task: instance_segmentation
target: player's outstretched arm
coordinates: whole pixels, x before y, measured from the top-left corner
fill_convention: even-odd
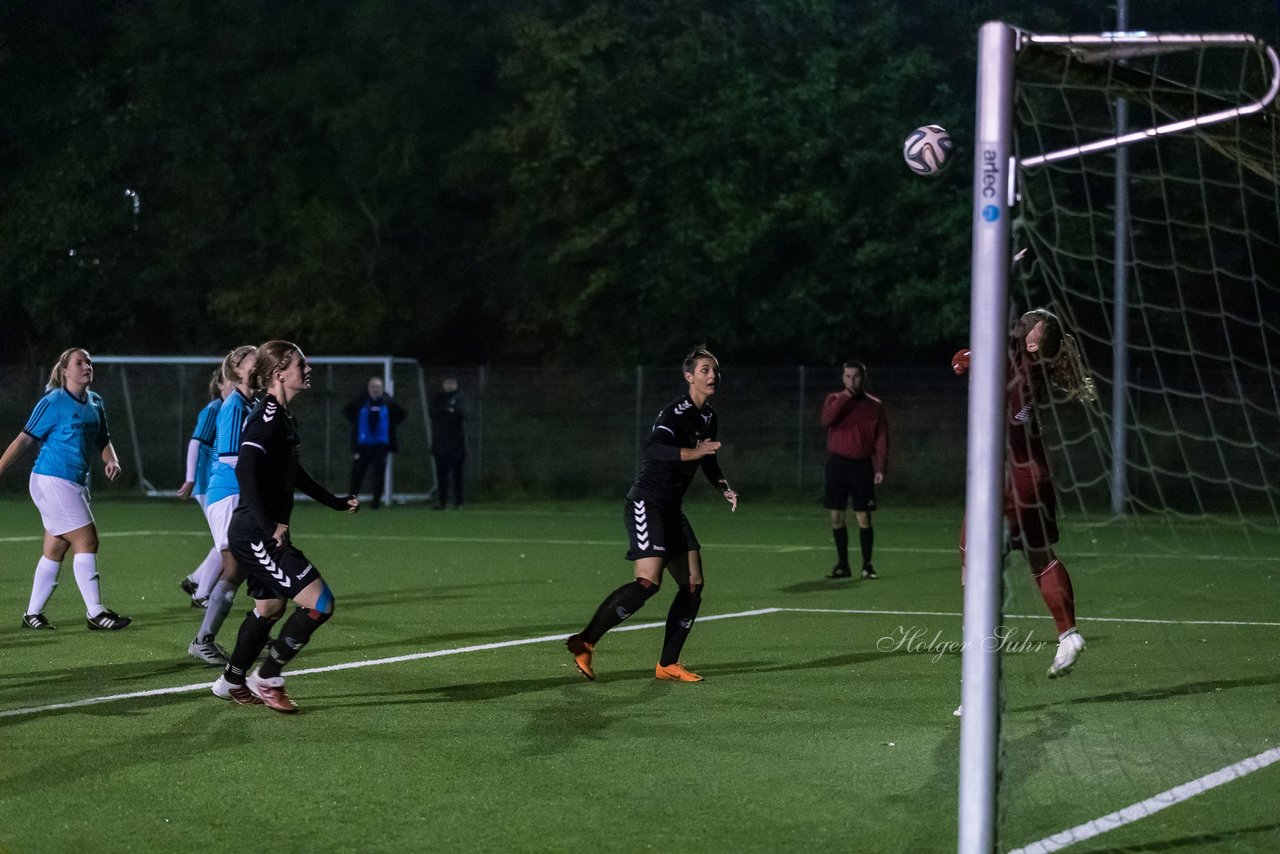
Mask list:
[[[354,496],[340,496],[332,493],[312,477],[300,464],[296,469],[295,484],[297,489],[318,502],[338,511],[355,512],[359,509],[359,500]]]

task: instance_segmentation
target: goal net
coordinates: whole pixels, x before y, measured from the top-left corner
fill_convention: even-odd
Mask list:
[[[344,414],[344,405],[364,394],[369,377],[382,376],[387,390],[409,414],[397,432],[399,452],[389,456],[383,500],[399,503],[424,498],[435,491],[435,475],[431,457],[426,385],[423,372],[416,360],[377,356],[307,357],[313,367],[312,390],[293,407],[303,439],[303,463],[318,480],[337,493],[348,489],[352,462],[351,427]],[[94,355],[95,372],[94,387],[106,400],[113,441],[125,469],[124,479],[148,497],[173,496],[184,478],[186,450],[199,411],[207,402],[210,376],[223,360],[219,357]],[[370,500],[371,476],[365,475],[362,500]]]
[[[1280,523],[1280,158],[1274,100],[1280,77],[1277,55],[1248,35],[1038,36],[989,23],[982,32],[974,205],[974,278],[968,503],[969,565],[965,599],[964,716],[961,733],[960,850],[1056,850],[1143,819],[1186,796],[1190,782],[1263,749],[1265,741],[1222,692],[1266,676],[1229,676],[1217,631],[1266,631],[1250,600],[1277,569]],[[1006,359],[1015,318],[1031,308],[1048,308],[1075,339],[1079,371],[1096,385],[1096,402],[1084,401],[1056,369],[1038,368],[1034,417],[1046,448],[1061,535],[1052,551],[1070,571],[1065,593],[1047,588],[1030,561],[1001,543],[1000,524],[1051,515],[1047,497],[1028,507],[1006,465],[1002,422],[1012,438],[1022,429],[1010,409]],[[1070,680],[1045,680],[1059,635],[1064,598],[1076,609],[1088,649]],[[1038,660],[980,647],[984,639],[1009,626],[1049,642]],[[1154,838],[1119,833],[1111,845]]]
[[[1236,119],[1159,135],[1113,151],[1070,156],[1022,169],[1014,240],[1031,254],[1010,288],[1014,305],[1049,305],[1072,327],[1103,398],[1096,411],[1053,407],[1057,489],[1076,510],[1092,515],[1163,514],[1167,521],[1217,520],[1248,529],[1280,529],[1280,380],[1275,359],[1280,356],[1280,204],[1275,108]],[[1033,43],[1019,58],[1017,99],[1018,155],[1023,160],[1113,137],[1122,120],[1134,132],[1258,101],[1273,82],[1266,55],[1245,45],[1204,46],[1191,42],[1144,56],[1138,48]],[[1117,302],[1117,275],[1124,293]]]

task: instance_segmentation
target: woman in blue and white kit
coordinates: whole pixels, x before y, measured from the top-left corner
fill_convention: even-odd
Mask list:
[[[188,648],[189,655],[207,664],[221,666],[225,664],[228,655],[216,642],[216,637],[231,608],[236,591],[244,577],[229,549],[227,533],[233,512],[239,503],[239,488],[235,473],[244,422],[252,406],[250,380],[256,364],[256,347],[243,345],[229,352],[222,363],[222,376],[236,384],[225,398],[217,414],[214,444],[215,457],[211,464],[205,509],[215,544],[221,555],[221,571],[208,599],[200,628]]]
[[[102,460],[106,477],[114,481],[121,469],[109,433],[102,397],[88,390],[93,378],[92,361],[87,351],[74,347],[63,352],[52,370],[44,397],[37,403],[26,425],[0,457],[0,475],[25,453],[38,446],[39,450],[29,481],[30,494],[41,515],[45,532],[42,556],[36,567],[30,601],[21,624],[27,629],[54,629],[43,611],[57,585],[59,570],[68,551],[73,552],[73,571],[86,607],[87,627],[93,630],[119,630],[132,621],[102,606],[97,566],[98,536],[91,511],[88,485],[91,456],[96,449]]]
[[[194,498],[208,522],[206,496],[211,465],[215,455],[216,420],[223,401],[235,385],[235,379],[226,380],[220,367],[213,371],[209,384],[209,401],[198,414],[193,432],[188,444],[186,459],[186,474],[184,482],[177,492],[178,497],[183,499]],[[218,578],[222,565],[221,553],[215,541],[206,557],[180,584],[182,590],[190,596],[193,607],[205,607],[211,591]]]

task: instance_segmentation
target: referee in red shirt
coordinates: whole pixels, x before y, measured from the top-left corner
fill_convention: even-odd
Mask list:
[[[845,518],[846,508],[851,504],[858,524],[863,578],[873,580],[878,578],[871,561],[874,536],[871,515],[876,508],[875,486],[883,482],[887,466],[888,444],[888,426],[883,401],[863,391],[867,368],[860,360],[849,360],[843,366],[843,389],[828,395],[823,404],[821,420],[827,431],[828,457],[825,468],[824,506],[829,510],[838,559],[829,578],[851,578],[848,556],[848,534]]]

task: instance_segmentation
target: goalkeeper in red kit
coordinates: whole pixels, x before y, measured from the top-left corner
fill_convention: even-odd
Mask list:
[[[1057,678],[1069,674],[1086,644],[1076,627],[1073,587],[1067,569],[1051,548],[1060,539],[1056,516],[1056,496],[1037,411],[1053,393],[1091,405],[1098,398],[1092,382],[1085,374],[1074,339],[1065,333],[1059,319],[1046,309],[1035,309],[1022,315],[1012,328],[1008,367],[1006,419],[1007,438],[1005,512],[1012,548],[1023,552],[1044,600],[1057,625],[1059,643],[1047,676]],[[966,372],[969,365],[969,350],[962,350],[953,357],[952,368],[958,376]],[[963,574],[964,539],[961,544]]]

